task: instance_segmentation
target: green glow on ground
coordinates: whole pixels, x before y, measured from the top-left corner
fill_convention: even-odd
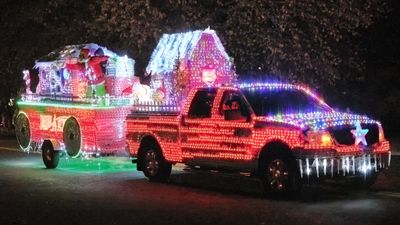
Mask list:
[[[59,164],[56,170],[60,170],[65,171],[83,173],[108,173],[127,172],[131,172],[136,170],[136,165],[132,164],[131,160],[127,157],[108,157],[92,158],[88,159],[80,158],[75,159],[69,158],[67,159],[64,157],[60,159]]]
[[[78,173],[79,174],[106,174],[111,173],[132,172],[136,171],[136,164],[133,164],[128,157],[110,157],[91,158],[87,159],[81,158],[74,159],[70,158],[61,157],[59,161],[58,167],[52,171],[56,172],[60,172],[70,174]],[[25,156],[19,159],[8,159],[0,160],[0,166],[16,167],[34,169],[45,169],[45,166],[39,154],[34,154],[36,159],[33,160],[27,153]]]

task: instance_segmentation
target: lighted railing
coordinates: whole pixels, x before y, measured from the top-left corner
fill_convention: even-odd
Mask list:
[[[151,101],[140,101],[129,96],[101,96],[89,98],[81,98],[74,96],[48,95],[27,94],[23,94],[22,97],[22,101],[27,102],[57,103],[70,103],[82,105],[99,106],[99,107],[106,106],[126,106],[128,105],[132,106],[132,112],[139,113],[164,113],[162,114],[170,113],[175,114],[180,111],[180,106],[177,102],[173,100],[161,102]]]
[[[134,103],[134,99],[129,96],[101,96],[86,98],[82,98],[75,96],[52,95],[27,94],[22,95],[22,100],[26,102],[46,102],[51,103],[55,102],[60,103],[73,103],[85,105],[98,106],[118,106],[131,105]]]
[[[169,114],[167,113],[175,114],[179,112],[180,110],[180,106],[175,102],[177,101],[169,101],[161,102],[147,101],[145,102],[141,101],[137,101],[133,103],[133,107],[132,112],[135,113],[158,113]]]

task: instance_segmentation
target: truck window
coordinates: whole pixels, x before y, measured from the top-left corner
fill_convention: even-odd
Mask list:
[[[303,113],[319,111],[320,112],[328,112],[332,110],[323,105],[303,91],[299,90],[273,89],[257,89],[253,90],[249,88],[250,89],[242,89],[242,92],[253,109],[257,116],[262,116],[275,115],[285,113]]]
[[[199,90],[195,95],[190,106],[188,116],[190,118],[211,118],[211,111],[215,97],[216,93],[216,89],[208,89],[206,90]]]
[[[226,91],[223,96],[219,110],[220,114],[223,115],[225,120],[246,120],[249,118],[250,114],[249,110],[244,99],[240,93],[232,91]]]

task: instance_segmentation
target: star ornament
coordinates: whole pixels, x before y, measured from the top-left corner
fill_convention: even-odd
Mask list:
[[[366,146],[367,144],[365,137],[369,130],[367,129],[362,129],[361,126],[360,122],[357,122],[356,125],[356,129],[351,130],[351,134],[352,132],[354,139],[355,137],[355,146],[356,146],[360,143],[361,143]]]

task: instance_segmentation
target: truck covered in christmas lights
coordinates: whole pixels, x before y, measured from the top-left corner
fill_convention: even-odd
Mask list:
[[[256,83],[248,85],[196,88],[192,89],[182,107],[175,105],[136,105],[126,121],[126,136],[130,154],[134,157],[139,171],[143,171],[145,176],[154,181],[166,181],[170,174],[172,164],[183,163],[190,167],[239,172],[259,176],[267,192],[284,192],[298,190],[303,180],[314,178],[352,177],[360,181],[360,185],[370,185],[374,183],[379,171],[390,166],[390,143],[385,139],[382,126],[379,122],[364,116],[335,111],[313,92],[303,86],[278,83]]]
[[[26,83],[26,90],[18,104],[19,112],[15,120],[17,140],[22,150],[27,151],[37,148],[41,149],[44,163],[47,168],[55,168],[58,164],[59,156],[63,153],[70,157],[78,157],[84,155],[94,155],[111,154],[125,149],[124,122],[134,98],[132,89],[135,81],[134,72],[134,60],[124,56],[119,56],[106,48],[95,44],[83,44],[81,45],[69,45],[56,50],[36,61],[35,67],[38,71],[39,82],[36,88],[32,88],[31,76],[28,70],[24,70],[24,79]]]

